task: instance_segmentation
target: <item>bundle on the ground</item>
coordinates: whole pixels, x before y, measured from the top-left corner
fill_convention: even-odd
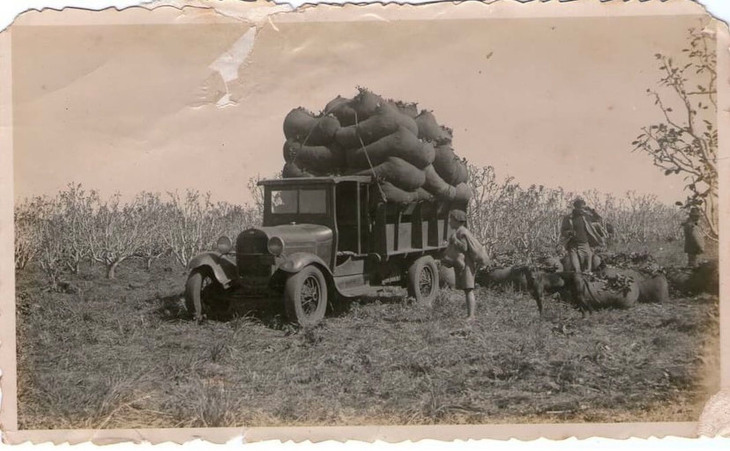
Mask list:
[[[580,294],[588,305],[593,308],[611,307],[624,308],[632,307],[638,300],[640,292],[638,283],[632,280],[624,290],[611,289],[606,283],[598,281],[591,281],[585,280]]]
[[[359,87],[359,92],[352,100],[338,95],[328,103],[321,114],[316,115],[301,107],[293,110],[286,116],[284,123],[286,142],[283,149],[285,162],[283,177],[303,177],[352,174],[373,175],[381,185],[380,191],[389,202],[405,203],[433,199],[466,204],[472,193],[466,184],[467,174],[465,163],[456,156],[451,145],[453,134],[450,129],[439,124],[431,111],[419,111],[416,103],[409,103],[397,100],[387,100],[368,90]]]

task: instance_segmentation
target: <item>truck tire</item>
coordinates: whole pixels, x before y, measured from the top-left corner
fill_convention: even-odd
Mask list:
[[[290,321],[299,323],[302,326],[311,326],[316,324],[324,318],[327,305],[328,289],[325,277],[322,273],[316,266],[311,265],[305,267],[298,273],[288,276],[286,281],[284,293],[285,309],[286,315]]]
[[[220,284],[203,268],[196,268],[190,273],[186,282],[184,298],[185,300],[185,306],[188,313],[194,320],[199,321],[204,318],[204,312],[209,309],[212,295],[221,289]]]
[[[439,291],[439,272],[436,264],[434,260],[431,256],[425,256],[419,258],[412,263],[408,271],[408,292],[416,301],[419,304],[425,305],[430,307],[437,296]]]

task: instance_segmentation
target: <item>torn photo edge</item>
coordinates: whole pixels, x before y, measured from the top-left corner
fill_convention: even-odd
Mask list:
[[[172,441],[179,443],[199,439],[221,444],[239,436],[242,442],[254,442],[270,440],[295,441],[349,440],[398,442],[434,439],[447,441],[473,439],[527,440],[602,437],[610,438],[693,437],[697,436],[699,423],[527,424],[341,427],[310,427],[183,429],[18,431],[15,347],[14,270],[11,262],[13,234],[12,80],[10,58],[12,30],[0,34],[0,110],[0,193],[0,253],[3,257],[0,262],[0,359],[2,398],[0,417],[4,442],[12,444],[27,442],[79,443],[88,442],[99,444],[129,441],[157,443]],[[611,2],[531,2],[523,4],[503,1],[487,3],[432,3],[420,6],[377,5],[307,6],[293,13],[291,7],[262,2],[245,3],[183,2],[159,2],[120,11],[108,10],[93,14],[81,10],[47,11],[29,14],[20,19],[24,26],[104,24],[117,23],[160,23],[158,18],[149,18],[148,9],[167,8],[169,13],[164,23],[184,23],[246,20],[259,24],[275,15],[291,14],[291,20],[324,20],[338,9],[337,20],[343,20],[342,11],[349,13],[348,20],[359,20],[368,14],[401,21],[416,16],[420,18],[507,17],[589,17],[608,14],[635,15],[697,14],[699,5],[679,1],[635,3]],[[730,174],[729,144],[730,102],[727,86],[730,75],[730,42],[727,25],[719,22],[715,23],[717,34],[718,84],[719,167],[720,180],[727,181]],[[721,302],[721,386],[726,389],[730,380],[730,345],[727,338],[730,327],[730,316],[726,303]],[[730,291],[726,278],[730,247],[721,242],[721,299],[727,299]],[[720,229],[725,230],[730,222],[730,211],[727,202],[721,202]],[[720,185],[720,200],[727,199],[727,183]],[[725,401],[730,403],[730,396],[723,393]]]

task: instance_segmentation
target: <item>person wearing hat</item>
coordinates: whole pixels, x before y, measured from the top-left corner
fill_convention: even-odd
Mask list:
[[[576,198],[573,203],[573,209],[571,213],[563,217],[561,225],[561,244],[566,248],[572,267],[575,272],[581,272],[592,273],[592,268],[593,254],[592,247],[603,246],[604,242],[603,234],[596,230],[594,224],[601,220],[600,216],[593,210],[587,207],[585,201],[581,198]]]
[[[461,210],[452,210],[449,215],[449,225],[453,231],[448,242],[447,254],[450,254],[450,259],[455,272],[455,289],[464,290],[467,309],[467,320],[473,320],[475,316],[476,302],[474,293],[475,281],[476,263],[470,250],[469,244],[469,240],[474,238],[466,227],[467,216],[465,212]]]
[[[696,207],[692,207],[689,212],[688,219],[682,223],[685,243],[684,244],[684,250],[687,255],[687,267],[697,267],[697,255],[704,253],[704,241],[699,223],[701,216],[700,210]]]

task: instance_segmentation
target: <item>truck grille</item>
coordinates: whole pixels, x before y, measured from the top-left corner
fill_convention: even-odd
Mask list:
[[[256,254],[237,254],[237,265],[239,269],[239,274],[242,276],[269,277],[272,275],[272,268],[273,258],[272,256]]]
[[[266,234],[261,231],[250,229],[238,234],[236,245],[236,252],[239,254],[263,254],[267,253],[267,242],[268,240]]]
[[[270,277],[274,260],[272,256],[267,253],[267,237],[265,233],[254,229],[250,229],[239,234],[236,244],[236,249],[237,267],[241,276],[264,277]]]

